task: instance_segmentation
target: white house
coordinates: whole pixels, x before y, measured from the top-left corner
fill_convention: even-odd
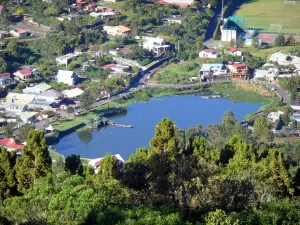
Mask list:
[[[101,165],[101,160],[104,158],[98,158],[90,160],[88,164],[93,168],[95,173],[98,173],[98,171]],[[125,162],[123,158],[118,154],[112,156],[113,160],[117,162],[117,166],[119,169],[123,169],[122,168]]]
[[[278,74],[278,69],[270,68],[269,70],[257,69],[254,71],[254,79],[262,79],[270,81],[273,81]]]
[[[280,52],[276,52],[270,56],[269,61],[273,62],[277,62],[278,64],[283,66],[292,65],[296,68],[296,71],[300,71],[300,57],[290,55],[290,54]]]
[[[200,50],[199,57],[202,58],[218,58],[219,56],[219,55],[215,50],[211,49],[206,49],[201,51]]]
[[[143,41],[143,43],[141,45],[143,48],[153,52],[155,56],[159,56],[168,49],[170,48],[170,45],[165,44],[165,43],[164,39],[157,37],[156,38],[150,37],[144,36],[146,37],[142,37]]]
[[[57,82],[66,83],[64,84],[71,85],[76,85],[78,81],[78,76],[72,71],[63,70],[59,70],[57,76],[56,75]]]
[[[41,83],[37,85],[32,87],[28,87],[24,89],[23,88],[23,93],[28,94],[39,94],[52,88],[51,86],[45,83]]]
[[[33,73],[30,70],[26,69],[23,69],[19,70],[12,74],[19,80],[30,80],[28,79],[32,78]]]
[[[280,111],[276,112],[270,112],[267,117],[268,120],[272,122],[276,122],[275,121],[280,119],[280,116],[284,114],[284,112]]]
[[[15,30],[11,30],[10,33],[12,36],[19,38],[23,38],[29,35],[30,33],[30,32],[25,30],[21,28],[19,28]]]
[[[243,54],[243,52],[237,48],[231,47],[232,46],[228,47],[228,54],[229,54],[233,56],[242,56]]]
[[[84,93],[84,91],[78,88],[73,88],[75,89],[67,90],[62,91],[62,93],[65,97],[70,98],[75,98],[79,96]]]
[[[164,19],[165,22],[172,23],[177,23],[182,24],[182,23],[185,19],[184,17],[176,15],[172,15],[172,16],[165,18]]]

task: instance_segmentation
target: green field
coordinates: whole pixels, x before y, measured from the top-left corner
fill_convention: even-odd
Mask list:
[[[244,3],[236,13],[235,15],[244,17],[247,19],[248,27],[254,26],[254,28],[263,29],[263,31],[272,32],[276,32],[279,30],[274,29],[270,29],[270,24],[282,24],[282,32],[287,34],[289,33],[300,34],[300,1],[296,0],[296,4],[284,4],[284,0],[251,0],[247,3]]]

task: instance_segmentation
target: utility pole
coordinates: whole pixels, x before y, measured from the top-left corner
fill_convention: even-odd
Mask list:
[[[222,0],[222,7],[221,12],[221,16],[222,22],[224,18],[223,19],[224,14],[223,16],[224,11],[223,13],[224,5],[224,0]]]

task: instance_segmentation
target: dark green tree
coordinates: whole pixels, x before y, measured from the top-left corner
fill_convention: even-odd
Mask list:
[[[43,132],[39,130],[30,130],[26,144],[22,150],[22,158],[17,159],[16,170],[16,175],[18,182],[18,191],[23,193],[27,190],[33,187],[37,180],[41,177],[45,176],[49,173],[51,173],[51,168],[52,160],[49,154]]]
[[[81,162],[80,157],[81,156],[77,155],[72,154],[72,155],[66,157],[65,160],[65,170],[71,174],[74,175],[74,174],[83,175],[83,167]]]
[[[278,46],[284,46],[285,44],[285,39],[284,34],[281,33],[277,35],[275,39],[275,45]]]
[[[80,105],[83,109],[88,110],[89,110],[94,103],[95,103],[96,99],[94,92],[92,89],[87,89],[82,95],[81,94],[79,98],[80,100]]]
[[[255,138],[257,142],[268,142],[273,140],[273,135],[270,127],[265,118],[261,116],[260,116],[256,118],[254,124],[254,133],[253,133]]]

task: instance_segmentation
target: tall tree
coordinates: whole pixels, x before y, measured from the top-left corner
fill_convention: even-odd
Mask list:
[[[83,173],[83,167],[81,162],[80,157],[81,156],[77,155],[72,154],[72,155],[66,157],[65,160],[65,170],[71,173],[72,175],[77,174],[82,175]]]
[[[277,35],[275,39],[275,45],[278,46],[284,46],[285,44],[285,39],[284,34],[281,33]]]
[[[88,110],[89,110],[91,106],[95,103],[96,99],[96,97],[92,89],[87,89],[80,97],[80,105],[83,109]]]
[[[117,170],[116,166],[116,162],[113,158],[113,157],[110,153],[106,153],[104,157],[102,159],[99,168],[98,172],[98,176],[100,181],[100,183],[105,183],[115,178]]]
[[[254,136],[257,142],[265,142],[272,141],[273,137],[273,135],[271,131],[270,127],[265,118],[261,116],[260,116],[256,118],[254,124]]]
[[[39,130],[30,130],[26,144],[22,151],[22,158],[17,159],[16,170],[16,175],[18,182],[18,190],[23,193],[30,188],[32,188],[36,182],[37,179],[46,175],[51,172],[51,168],[52,160],[49,154],[43,132]]]
[[[12,195],[16,194],[17,186],[17,184],[15,176],[15,172],[14,167],[16,163],[16,153],[13,151],[7,151],[4,147],[0,147],[0,201]]]

